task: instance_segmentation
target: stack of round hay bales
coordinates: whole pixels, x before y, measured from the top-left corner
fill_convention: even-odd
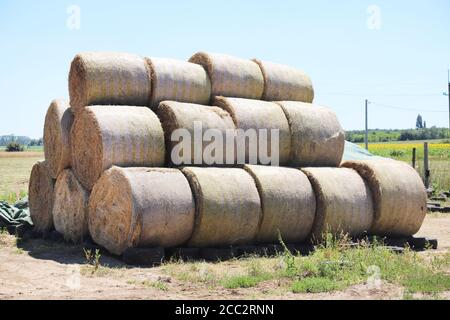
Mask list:
[[[191,57],[189,61],[203,66],[208,73],[211,81],[211,92],[212,96],[223,96],[244,98],[253,99],[261,99],[264,88],[264,80],[263,75],[257,63],[250,60],[243,59],[229,55],[203,52],[198,52]]]
[[[87,208],[89,196],[89,192],[84,189],[70,169],[66,169],[60,173],[56,182],[54,189],[54,202],[52,211],[55,230],[62,234],[66,240],[76,243],[80,243],[88,235],[87,220]]]
[[[197,64],[172,59],[158,58],[148,58],[146,59],[151,71],[151,85],[152,83],[150,106],[157,107],[160,102],[166,100],[172,100],[182,102],[201,104],[209,104],[211,93],[211,84],[208,75],[204,69]]]
[[[262,213],[258,191],[252,178],[245,170],[237,168],[208,168],[186,167],[182,169],[189,182],[194,195],[196,208],[195,215],[195,223],[193,233],[186,245],[194,247],[208,247],[233,245],[250,243],[254,240],[257,233]]]
[[[220,108],[195,104],[182,103],[173,101],[163,101],[159,106],[157,110],[157,114],[161,122],[165,134],[167,161],[177,165],[206,164],[208,159],[203,159],[204,151],[206,151],[210,142],[206,139],[198,141],[202,137],[206,130],[220,136],[224,143],[224,149],[221,156],[215,157],[217,164],[229,163],[226,159],[227,152],[225,144],[227,131],[234,131],[235,127],[234,123],[229,113]],[[234,149],[231,161],[235,163]],[[174,161],[179,158],[184,161]],[[184,137],[188,133],[190,137]],[[195,128],[201,128],[201,130]]]
[[[164,136],[160,121],[150,109],[142,107],[122,106],[91,106],[85,108],[82,112],[76,115],[71,134],[73,170],[80,182],[86,189],[91,190],[103,171],[114,165],[128,167],[151,166],[163,166],[165,154]]]
[[[104,172],[92,191],[89,203],[89,229],[93,240],[115,254],[122,254],[128,247],[143,246],[156,246],[169,247],[182,245],[191,236],[194,224],[194,216],[195,210],[194,199],[188,182],[182,173],[176,169],[152,168],[125,168],[114,167]]]
[[[264,79],[264,91],[262,97],[263,100],[272,101],[299,101],[311,103],[314,97],[314,92],[311,80],[307,74],[300,70],[287,66],[266,61],[262,61],[257,59],[252,59],[260,66]]]
[[[410,236],[419,231],[425,217],[427,210],[427,197],[425,188],[421,179],[417,172],[411,167],[405,163],[392,160],[362,160],[358,161],[346,161],[341,166],[356,169],[370,187],[373,198],[374,210],[374,220],[369,232],[376,235],[391,236]]]
[[[336,167],[340,165],[345,145],[345,135],[343,130],[335,113],[330,109],[307,103],[291,101],[276,102],[282,107],[289,123],[291,135],[291,150],[290,161],[291,165],[302,166],[311,166]]]
[[[245,163],[249,163],[256,164],[256,163],[269,164],[261,159],[262,153],[272,159],[272,153],[278,153],[277,162],[271,162],[272,165],[284,164],[288,163],[291,150],[291,139],[289,125],[285,115],[281,107],[275,103],[256,100],[237,98],[215,97],[213,104],[222,108],[230,113],[236,125],[236,129],[249,130],[255,132],[258,141],[254,143],[243,141],[245,150]],[[276,130],[278,136],[276,140],[272,141],[272,130]],[[279,142],[275,146],[276,150],[271,150],[272,142]],[[261,148],[265,149],[266,152],[262,152]],[[242,164],[244,161],[238,161]]]
[[[303,241],[310,234],[315,215],[316,207],[316,199],[311,184],[305,174],[298,169],[290,168],[265,166],[247,165],[244,168],[251,174],[254,179],[261,199],[262,217],[258,231],[255,240],[260,243],[269,243],[278,241],[280,235],[284,242],[294,243]]]
[[[78,54],[72,62],[69,74],[69,84],[70,104],[74,111],[77,112],[90,105],[125,105],[148,106],[151,94],[151,84],[150,71],[145,59],[139,56],[127,53],[105,52],[87,52]]]
[[[44,128],[44,134],[43,138],[44,144],[44,152],[50,174],[52,178],[56,179],[59,173],[66,168],[71,166],[70,132],[73,121],[73,115],[69,104],[63,100],[53,100],[48,108],[45,119]]]
[[[315,218],[311,234],[311,238],[315,240],[321,240],[325,233],[331,233],[336,235],[345,234],[352,236],[357,236],[369,231],[373,221],[373,204],[370,188],[355,170],[346,168],[304,168],[303,171],[308,177],[313,187],[317,202],[317,206]]]
[[[38,232],[44,233],[53,230],[53,219],[52,212],[55,181],[52,178],[46,161],[39,161],[32,168],[30,176],[28,192],[29,205],[31,217],[35,228]]]

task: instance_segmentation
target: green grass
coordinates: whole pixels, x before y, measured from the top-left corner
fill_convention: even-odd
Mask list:
[[[220,287],[230,289],[259,287],[262,283],[269,281],[275,281],[283,292],[303,293],[326,292],[344,289],[352,285],[364,283],[376,285],[382,281],[403,286],[407,293],[437,294],[441,292],[450,290],[450,254],[431,260],[426,260],[413,251],[406,249],[403,254],[394,253],[380,242],[369,244],[361,241],[358,246],[349,246],[346,238],[339,239],[329,236],[324,244],[317,247],[315,251],[307,256],[294,255],[286,251],[275,257],[257,257],[253,256],[220,263],[192,262],[169,262],[163,265],[163,270],[178,280],[193,283],[200,283],[212,288]]]

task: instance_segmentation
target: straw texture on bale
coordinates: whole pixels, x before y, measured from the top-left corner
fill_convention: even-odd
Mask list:
[[[38,161],[32,168],[29,183],[28,197],[30,213],[35,229],[39,232],[45,232],[53,230],[53,220],[52,213],[54,189],[54,181],[51,177],[46,161]]]
[[[173,149],[179,142],[177,141],[172,141],[171,137],[173,132],[178,129],[184,129],[188,130],[192,138],[194,137],[194,122],[201,123],[202,131],[202,137],[205,130],[212,129],[217,130],[222,133],[225,150],[226,132],[228,130],[234,130],[235,126],[233,120],[228,112],[220,108],[195,104],[184,103],[172,101],[163,101],[159,106],[157,110],[158,117],[161,121],[165,135],[167,158],[168,162],[172,160],[170,156]],[[195,149],[199,145],[195,145],[196,141],[192,140],[190,152],[192,157],[189,163],[184,164],[194,164]],[[202,155],[204,149],[210,142],[203,140]],[[226,149],[223,153],[224,158],[226,155]],[[223,161],[225,164],[225,159]]]
[[[151,87],[150,72],[144,58],[136,55],[126,53],[104,52],[87,52],[76,55],[72,62],[69,74],[69,87],[70,103],[73,110],[77,112],[86,106],[91,105],[125,105],[148,106],[151,93]]]
[[[160,102],[166,100],[173,100],[181,102],[204,104],[209,104],[211,93],[211,85],[209,77],[204,68],[196,64],[172,59],[160,58],[146,58],[151,70],[151,79],[152,89],[150,106],[157,107]]]
[[[87,214],[89,192],[84,189],[78,181],[73,173],[69,168],[60,173],[55,185],[54,192],[53,218],[54,222],[55,230],[62,234],[66,240],[76,243],[82,242],[83,238],[88,235]]]
[[[196,208],[194,231],[188,243],[190,247],[222,246],[247,243],[251,243],[256,235],[262,214],[259,195],[253,179],[245,170],[237,168],[214,168],[186,167],[181,169],[188,179],[195,198]]]
[[[374,220],[371,228],[370,233],[378,235],[389,236],[410,236],[419,231],[425,217],[427,209],[427,197],[425,188],[421,179],[417,172],[410,166],[402,162],[391,160],[361,160],[343,162],[342,166],[355,169],[366,181],[370,187],[372,193],[374,205]]]
[[[85,108],[75,119],[71,133],[72,155],[73,169],[79,181],[86,189],[90,190],[103,171],[114,165],[125,167],[135,167],[144,166],[149,167],[160,166],[164,164],[165,149],[164,142],[164,135],[160,121],[150,109],[142,107],[122,106],[91,106]]]
[[[48,108],[45,119],[43,140],[44,142],[44,152],[50,174],[55,180],[61,171],[71,166],[70,134],[71,127],[73,123],[73,115],[69,104],[63,100],[53,100]]]
[[[310,77],[301,70],[284,65],[274,63],[255,59],[253,60],[260,66],[264,79],[264,90],[262,98],[263,100],[274,101],[299,101],[311,103],[314,97],[314,92],[312,83]]]
[[[373,205],[371,193],[369,187],[355,170],[344,168],[304,168],[303,171],[309,178],[315,193],[317,205],[315,218],[311,234],[311,238],[315,240],[322,239],[323,234],[328,232],[339,235],[341,233],[357,236],[369,230],[373,220]]]
[[[277,242],[279,234],[284,242],[301,242],[310,234],[314,220],[316,208],[316,199],[311,184],[305,174],[298,169],[290,168],[265,166],[245,165],[245,169],[251,174],[255,181],[260,195],[263,217],[256,238],[257,242],[264,243]]]
[[[279,164],[286,164],[289,160],[291,149],[291,137],[289,124],[282,108],[275,103],[257,100],[237,98],[216,97],[213,104],[222,108],[230,113],[236,125],[236,128],[245,130],[252,129],[256,130],[267,129],[267,141],[263,141],[260,133],[258,130],[258,159],[259,157],[259,146],[261,142],[267,146],[267,154],[269,157],[272,153],[271,146],[271,129],[279,129]],[[246,159],[248,159],[249,152],[248,147],[251,147],[246,144]]]
[[[292,165],[301,166],[311,166],[336,167],[340,165],[344,150],[345,142],[345,134],[335,113],[330,109],[307,103],[291,101],[276,102],[283,108],[289,123],[291,134],[291,154],[290,161]]]
[[[107,249],[112,253],[121,255],[127,248],[141,246],[154,247],[169,247],[183,245],[192,234],[195,212],[195,202],[188,181],[180,170],[160,168],[125,168],[114,167],[105,171],[93,189],[89,202],[89,231],[94,241]]]
[[[212,96],[227,96],[254,99],[261,99],[264,88],[264,78],[258,64],[250,60],[243,59],[229,55],[212,53],[198,52],[190,58],[190,62],[202,65],[208,73],[210,78],[212,87],[211,92]]]

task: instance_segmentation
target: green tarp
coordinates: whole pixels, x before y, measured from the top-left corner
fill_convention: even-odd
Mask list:
[[[352,160],[358,160],[377,159],[385,159],[382,157],[376,156],[372,154],[363,148],[353,143],[346,141],[345,144],[344,154],[343,157],[343,161]]]
[[[9,205],[6,201],[0,201],[0,228],[16,227],[23,225],[30,227],[34,226],[32,222],[28,207],[28,203],[27,199],[22,199],[13,205]]]

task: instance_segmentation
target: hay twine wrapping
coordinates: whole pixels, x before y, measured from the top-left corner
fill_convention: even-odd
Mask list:
[[[181,169],[188,179],[195,198],[196,210],[194,230],[192,236],[188,242],[189,246],[195,247],[216,246],[224,246],[238,244],[252,243],[257,233],[260,219],[262,215],[258,191],[252,178],[245,170],[237,168],[214,168],[186,167]]]
[[[347,161],[342,164],[343,167],[351,168],[357,171],[366,181],[372,192],[375,213],[374,221],[369,233],[384,236],[411,236],[418,232],[424,220],[427,210],[427,199],[426,190],[420,177],[416,171],[411,167],[403,162],[392,160],[361,160],[359,161]]]
[[[191,155],[190,164],[194,164],[195,153],[196,141],[194,141],[194,123],[197,122],[201,123],[202,131],[202,137],[206,130],[213,129],[222,135],[224,146],[222,163],[226,163],[226,147],[225,143],[227,130],[235,130],[235,126],[233,120],[228,112],[220,108],[196,104],[184,103],[173,101],[162,101],[157,110],[157,114],[160,120],[165,134],[166,148],[166,158],[167,162],[172,162],[171,155],[172,151],[179,142],[178,140],[172,141],[172,135],[176,129],[187,129],[192,138],[190,152]],[[204,152],[207,147],[211,142],[209,141],[202,141],[202,148],[198,151]],[[205,164],[204,162],[199,164]]]
[[[54,190],[54,181],[51,177],[46,161],[38,161],[32,168],[29,183],[28,197],[30,213],[35,229],[39,232],[47,232],[53,230],[53,220],[52,211],[54,196],[53,198]]]
[[[291,135],[288,121],[282,108],[275,103],[256,100],[237,98],[219,97],[215,97],[213,104],[225,110],[230,113],[236,125],[236,128],[245,130],[252,129],[256,130],[267,129],[267,140],[263,140],[258,130],[258,163],[261,163],[259,157],[259,148],[260,140],[267,148],[267,155],[272,156],[271,145],[271,129],[279,129],[279,164],[285,164],[290,160],[291,146]],[[246,159],[248,159],[250,145],[246,145]]]
[[[112,167],[103,174],[93,189],[89,202],[89,230],[94,241],[107,249],[114,254],[120,255],[129,247],[143,246],[152,247],[172,247],[184,244],[192,234],[195,212],[195,202],[189,184],[183,174],[178,169],[154,168],[126,168]]]
[[[263,217],[256,237],[256,241],[262,243],[272,243],[277,241],[279,234],[284,242],[301,242],[310,234],[314,220],[316,208],[316,199],[311,184],[305,174],[297,169],[291,168],[249,165],[245,165],[244,169],[251,174],[255,181],[261,200],[261,205],[263,213]]]
[[[264,88],[264,78],[258,64],[252,61],[224,54],[209,53],[203,52],[198,52],[189,59],[190,62],[202,65],[208,73],[212,87],[211,92],[212,96],[227,96],[254,99],[261,99]]]
[[[180,102],[203,104],[209,104],[211,93],[211,84],[209,77],[204,68],[197,64],[173,59],[161,58],[145,58],[151,70],[151,82],[152,86],[150,107],[157,107],[160,102],[166,100],[174,100]]]
[[[291,149],[290,164],[301,167],[310,166],[336,167],[340,165],[344,150],[345,142],[345,134],[336,115],[331,109],[307,103],[291,101],[277,102],[283,109],[290,125],[291,139],[292,144]]]
[[[54,190],[54,194],[53,217],[55,229],[57,231],[63,235],[65,239],[74,243],[81,243],[88,234],[87,212],[89,196],[89,192],[82,187],[71,170],[67,169],[60,173],[56,182]]]
[[[301,170],[308,176],[315,193],[317,203],[316,214],[311,234],[311,238],[315,240],[321,240],[324,234],[329,232],[336,235],[345,234],[352,236],[357,236],[369,231],[373,221],[374,214],[372,197],[369,187],[356,171],[348,168],[305,168]]]
[[[87,52],[76,55],[71,64],[69,75],[69,86],[70,104],[75,113],[87,106],[92,105],[126,105],[147,106],[150,100],[151,88],[150,72],[144,58],[136,55],[126,53],[106,52]]]
[[[44,152],[50,174],[55,180],[61,171],[71,166],[70,134],[71,127],[73,123],[74,117],[69,105],[66,101],[57,99],[52,101],[47,111],[45,119],[43,140],[44,142]]]
[[[313,84],[309,76],[301,70],[291,67],[266,61],[262,61],[257,59],[253,59],[254,62],[258,64],[264,77],[264,91],[262,97],[263,100],[272,101],[300,101],[309,103],[313,102],[314,96]]]
[[[103,171],[114,165],[125,167],[150,167],[163,166],[165,153],[164,135],[160,121],[150,109],[142,107],[126,106],[89,106],[76,116],[71,133],[73,169],[79,181],[87,190],[91,190],[94,184]]]

